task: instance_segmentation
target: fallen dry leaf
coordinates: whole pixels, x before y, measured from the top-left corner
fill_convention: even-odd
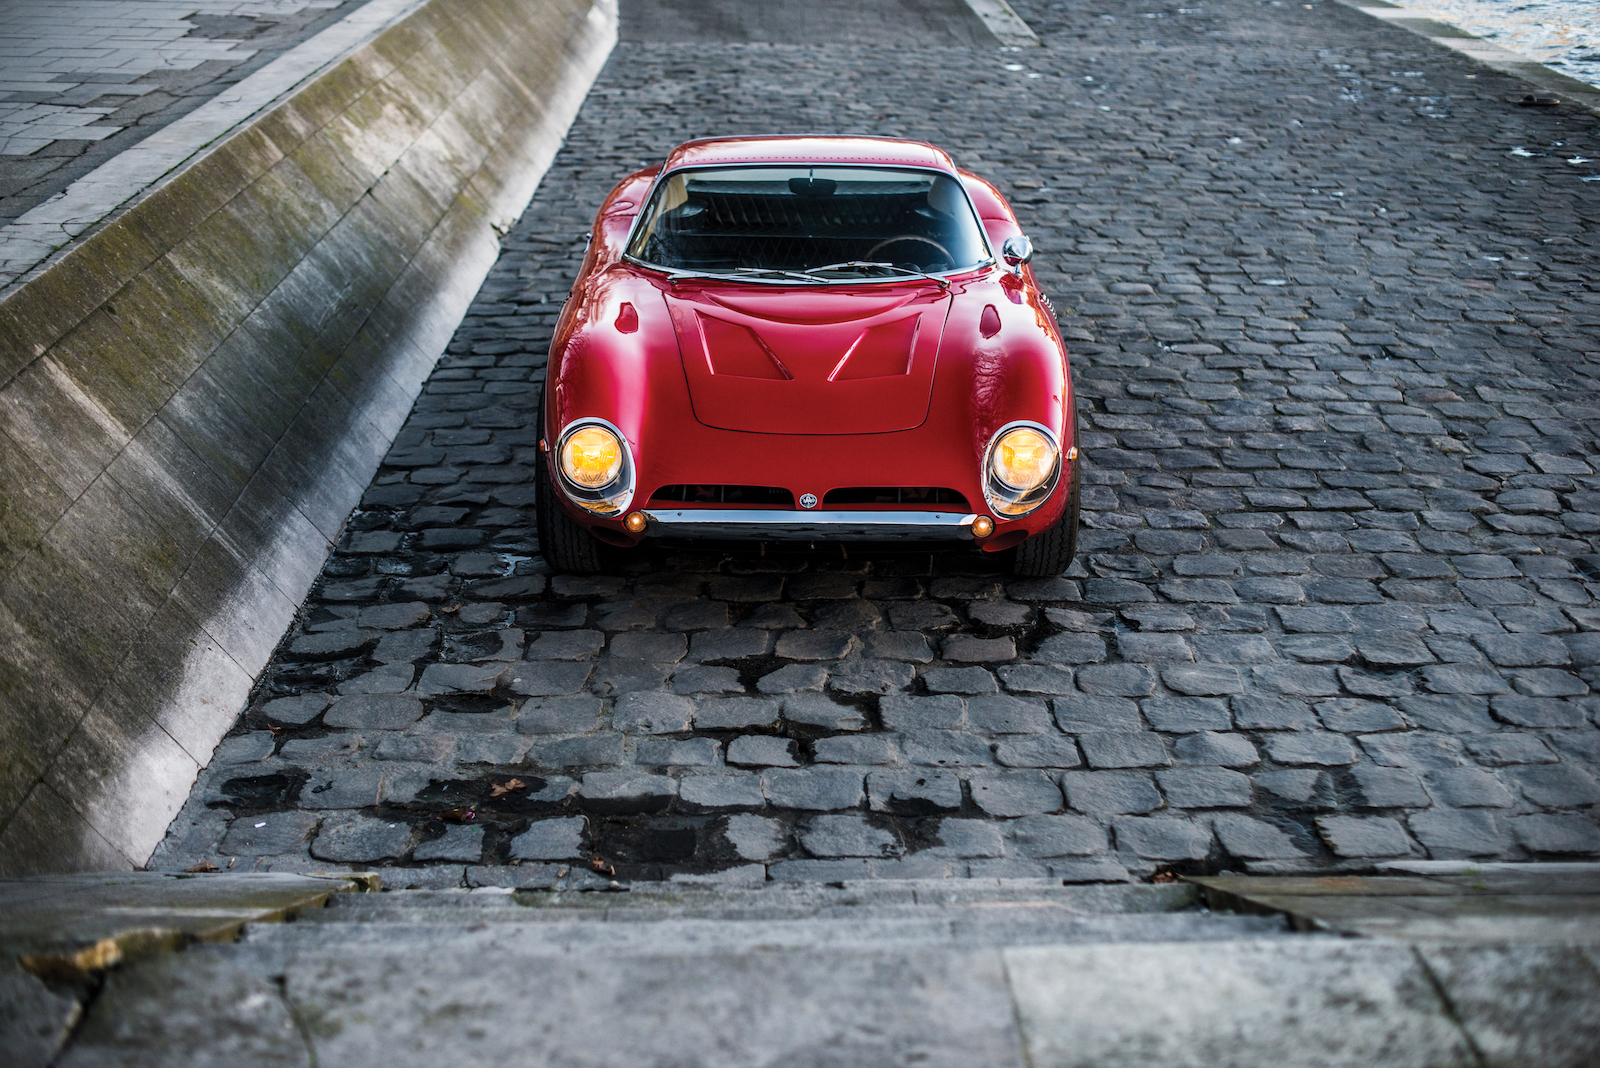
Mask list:
[[[519,778],[513,778],[505,782],[493,784],[489,792],[489,798],[496,799],[524,788],[527,784]]]
[[[186,873],[206,873],[219,871],[220,869],[208,861],[203,861],[182,870]]]

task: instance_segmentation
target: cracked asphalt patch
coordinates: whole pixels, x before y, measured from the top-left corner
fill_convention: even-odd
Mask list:
[[[212,760],[151,865],[290,870],[383,866],[387,886],[581,886],[666,877],[725,880],[1047,875],[1074,882],[1181,871],[1369,868],[1396,857],[1558,858],[1600,853],[1597,698],[1600,675],[1600,479],[1594,468],[1600,354],[1599,187],[1571,157],[1600,156],[1593,114],[1516,108],[1519,83],[1346,8],[1226,1],[1115,14],[1072,0],[1013,5],[1041,36],[1042,49],[844,46],[620,44],[237,726]],[[592,212],[616,178],[694,135],[771,130],[903,135],[937,142],[1011,193],[1072,349],[1086,460],[1080,561],[1059,579],[1020,581],[976,556],[643,553],[615,577],[552,577],[538,559],[532,520],[533,411],[554,319],[579,262]]]

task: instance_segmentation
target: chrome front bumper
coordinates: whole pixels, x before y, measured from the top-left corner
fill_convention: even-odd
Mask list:
[[[760,541],[861,540],[947,541],[972,539],[971,527],[976,514],[922,511],[810,510],[749,509],[651,509],[644,512],[648,522],[646,536]]]

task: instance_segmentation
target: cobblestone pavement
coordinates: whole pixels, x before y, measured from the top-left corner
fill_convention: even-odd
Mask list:
[[[712,873],[725,881],[959,875],[1117,879],[1166,871],[1366,868],[1395,857],[1555,858],[1600,852],[1597,815],[1600,481],[1593,468],[1600,370],[1600,185],[1587,183],[1600,143],[1592,114],[1516,107],[1521,85],[1342,6],[1216,1],[1150,9],[1016,2],[1046,45],[1040,49],[621,45],[238,725],[214,758],[152,864],[281,869],[401,865],[390,885],[549,884]],[[590,214],[616,177],[692,135],[755,130],[867,132],[932,139],[1011,190],[1071,339],[1087,461],[1080,561],[1062,578],[1019,582],[977,557],[646,555],[617,577],[551,577],[537,558],[531,519],[532,411],[552,323],[580,257]]]
[[[137,141],[196,107],[325,26],[361,6],[367,0],[0,0],[0,223],[9,222]]]

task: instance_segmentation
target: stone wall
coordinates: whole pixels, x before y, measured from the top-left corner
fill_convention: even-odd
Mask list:
[[[239,128],[0,304],[0,874],[136,867],[146,859],[239,709],[498,251],[498,236],[523,210],[617,35],[614,0],[430,0]]]

